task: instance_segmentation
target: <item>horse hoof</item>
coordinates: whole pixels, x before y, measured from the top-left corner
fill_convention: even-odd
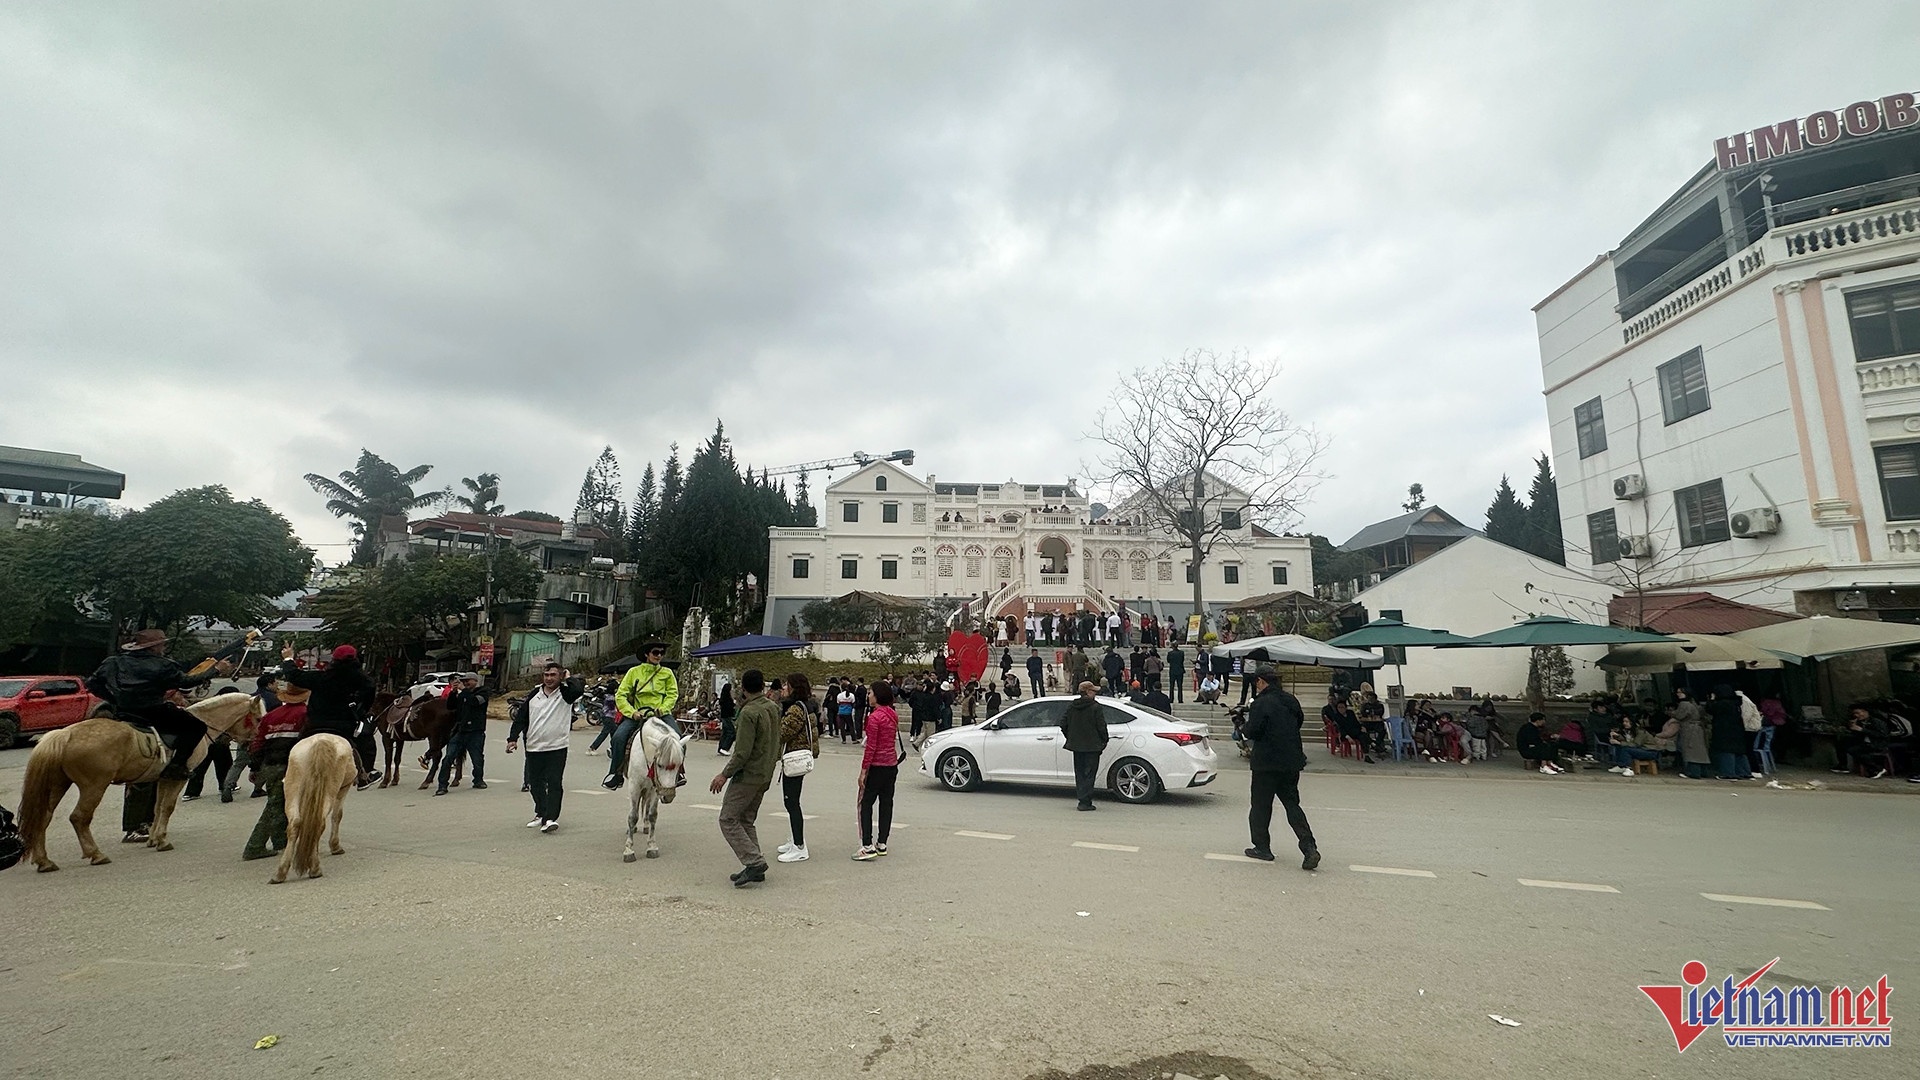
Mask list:
[[[156,845],[151,845],[158,851],[165,852],[174,850],[174,846],[168,841],[163,841]]]
[[[317,879],[323,876],[322,871],[316,868],[307,873],[307,877],[310,879]]]
[[[281,876],[276,876],[269,879],[268,882],[271,885],[284,884],[285,878]]]
[[[637,861],[637,855],[633,852],[625,852],[622,857],[623,862],[630,863]],[[50,868],[42,868],[44,869],[51,869]]]
[[[55,872],[59,869],[58,865],[50,862],[42,864],[38,864],[36,868],[39,873]]]
[[[660,853],[657,849],[649,849],[646,853],[646,857],[650,859],[658,858]]]
[[[105,865],[111,862],[110,858],[102,854],[90,858],[91,865]]]

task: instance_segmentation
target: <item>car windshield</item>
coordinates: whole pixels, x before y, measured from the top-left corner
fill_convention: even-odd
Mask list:
[[[16,697],[23,693],[29,684],[29,680],[17,680],[0,680],[0,698],[11,698]]]

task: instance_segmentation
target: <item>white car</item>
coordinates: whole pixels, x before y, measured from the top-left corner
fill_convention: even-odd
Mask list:
[[[1074,785],[1073,754],[1064,749],[1059,720],[1073,697],[1057,696],[1024,701],[980,725],[956,727],[930,736],[921,747],[920,772],[951,791],[970,791],[986,781],[1070,787]],[[1205,786],[1217,777],[1217,759],[1204,724],[1184,721],[1122,699],[1102,698],[1099,703],[1108,724],[1109,744],[1101,760],[1097,786],[1105,786],[1124,802],[1148,803],[1165,790]]]
[[[448,685],[458,680],[463,673],[459,672],[434,672],[422,674],[420,681],[409,687],[408,696],[411,701],[420,701],[430,696],[436,696]]]

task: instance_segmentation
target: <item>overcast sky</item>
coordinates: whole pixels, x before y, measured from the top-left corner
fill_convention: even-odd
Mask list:
[[[1304,524],[1338,539],[1397,510],[1409,482],[1476,526],[1503,471],[1522,487],[1547,439],[1532,306],[1617,241],[1710,158],[1714,137],[1919,86],[1920,3],[1797,4],[1570,2],[1527,4],[662,4],[604,3],[12,4],[0,9],[0,442],[74,453],[128,475],[128,505],[211,482],[277,506],[329,563],[346,556],[346,532],[299,477],[348,469],[363,445],[402,466],[434,464],[428,487],[494,470],[510,507],[568,512],[585,468],[611,443],[632,481],[675,440],[689,448],[724,418],[741,460],[766,465],[911,446],[921,472],[956,480],[1060,481],[1093,456],[1083,438],[1111,378],[1198,346],[1280,358],[1283,407],[1333,437],[1324,484]]]

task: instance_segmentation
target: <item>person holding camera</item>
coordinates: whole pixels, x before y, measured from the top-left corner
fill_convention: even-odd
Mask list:
[[[1303,715],[1299,701],[1281,687],[1273,666],[1257,665],[1249,679],[1257,688],[1242,733],[1250,742],[1251,805],[1249,823],[1252,846],[1245,850],[1246,857],[1273,862],[1270,833],[1273,800],[1280,800],[1303,857],[1302,869],[1313,871],[1322,860],[1316,842],[1300,802],[1299,777],[1306,764],[1300,733]]]

